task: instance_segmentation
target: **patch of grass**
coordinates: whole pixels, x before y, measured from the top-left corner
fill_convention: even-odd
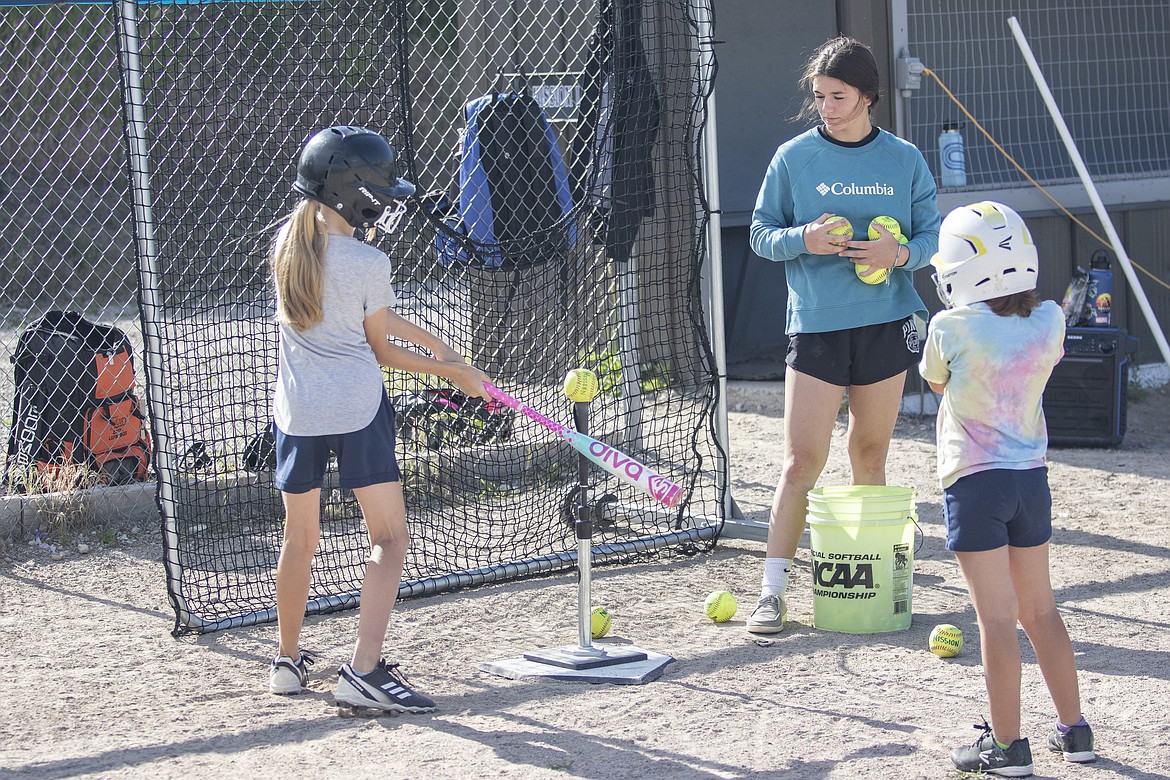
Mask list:
[[[593,370],[598,377],[600,394],[620,398],[623,392],[623,386],[622,363],[615,347],[611,346],[602,352],[593,351],[587,352],[579,364],[583,367]]]
[[[101,475],[83,465],[69,464],[42,471],[35,468],[31,469],[24,482],[29,495],[43,495],[44,501],[41,514],[46,538],[59,546],[69,545],[78,535],[93,530],[96,517],[86,494],[89,489],[105,483]]]
[[[662,362],[655,362],[641,366],[640,387],[642,393],[653,393],[668,388],[672,379],[669,364]]]
[[[399,461],[400,480],[405,502],[409,505],[426,502],[428,479],[418,461],[411,459],[404,459]]]
[[[499,483],[483,478],[478,478],[479,486],[479,491],[474,498],[486,501],[493,498],[504,498],[519,494],[520,492],[517,486],[511,483]]]
[[[624,383],[623,366],[616,346],[611,346],[602,352],[590,351],[578,362],[583,367],[592,370],[597,374],[599,383],[599,394],[621,399],[624,391]],[[641,393],[654,393],[668,388],[672,381],[672,374],[669,364],[665,362],[654,362],[641,365],[639,369],[639,387]]]
[[[1127,400],[1132,403],[1139,403],[1145,400],[1149,395],[1149,390],[1131,379],[1127,384],[1126,390]]]

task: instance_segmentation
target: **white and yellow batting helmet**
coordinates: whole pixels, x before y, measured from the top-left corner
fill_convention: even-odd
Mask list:
[[[1038,274],[1038,256],[1034,242],[1022,218],[1011,207],[992,201],[984,201],[954,209],[943,221],[940,230],[938,252],[930,259],[937,272],[934,276],[940,299],[949,307],[960,306],[1036,289]]]

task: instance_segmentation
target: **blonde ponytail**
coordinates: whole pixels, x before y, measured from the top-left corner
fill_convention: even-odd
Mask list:
[[[270,259],[278,300],[277,320],[301,332],[323,320],[323,296],[324,274],[323,260],[329,236],[318,221],[318,204],[305,198],[297,204],[288,221],[279,231]]]

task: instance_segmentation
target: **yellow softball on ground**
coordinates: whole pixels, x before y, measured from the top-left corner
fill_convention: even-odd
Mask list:
[[[956,626],[949,624],[939,624],[934,627],[929,638],[929,648],[932,653],[943,658],[953,657],[959,654],[964,644],[962,631]]]
[[[827,221],[826,223],[834,226],[828,231],[829,235],[842,238],[843,240],[839,242],[833,242],[841,245],[852,238],[854,232],[851,224],[847,218],[836,216]]]
[[[720,623],[730,620],[735,614],[737,610],[737,603],[731,593],[726,591],[716,591],[709,594],[705,601],[705,615],[715,622]]]
[[[604,607],[594,607],[591,611],[591,633],[593,638],[600,638],[607,635],[612,625],[612,617],[609,611]]]
[[[597,375],[591,370],[580,368],[571,369],[566,375],[563,384],[564,395],[574,402],[591,402],[599,392],[599,381]]]

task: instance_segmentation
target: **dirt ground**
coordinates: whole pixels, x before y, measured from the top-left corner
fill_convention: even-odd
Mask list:
[[[806,536],[790,588],[790,625],[770,644],[754,642],[743,627],[760,576],[763,544],[726,538],[712,554],[594,571],[593,601],[615,614],[612,643],[627,642],[674,657],[661,678],[643,685],[595,685],[540,679],[512,680],[478,671],[479,664],[554,645],[576,644],[576,578],[564,575],[402,602],[392,620],[388,651],[439,704],[438,713],[423,716],[339,717],[331,697],[337,665],[348,659],[358,617],[352,612],[307,620],[303,646],[320,654],[307,693],[287,698],[267,694],[265,672],[277,638],[274,624],[173,640],[157,531],[148,528],[82,556],[73,551],[60,561],[22,543],[9,545],[0,558],[0,777],[71,777],[550,778],[957,778],[947,758],[950,749],[978,736],[970,727],[986,713],[975,620],[954,558],[943,549],[939,490],[934,478],[933,418],[903,417],[888,461],[891,482],[916,489],[923,542],[915,557],[912,627],[896,633],[853,635],[815,629]],[[1042,745],[1054,715],[1030,649],[1025,643],[1023,726],[1033,745],[1037,778],[1170,778],[1166,699],[1170,684],[1170,392],[1144,390],[1130,405],[1129,434],[1117,449],[1053,449],[1050,453],[1055,528],[1053,581],[1078,655],[1084,708],[1097,733],[1099,761],[1089,765],[1066,764]],[[740,387],[731,393],[732,494],[748,518],[763,522],[778,473],[782,404],[780,392]],[[960,656],[944,661],[926,651],[928,631],[944,621],[961,627],[968,642]],[[733,591],[742,607],[731,623],[713,625],[701,612],[708,591]],[[822,485],[847,483],[844,437],[837,439]]]

